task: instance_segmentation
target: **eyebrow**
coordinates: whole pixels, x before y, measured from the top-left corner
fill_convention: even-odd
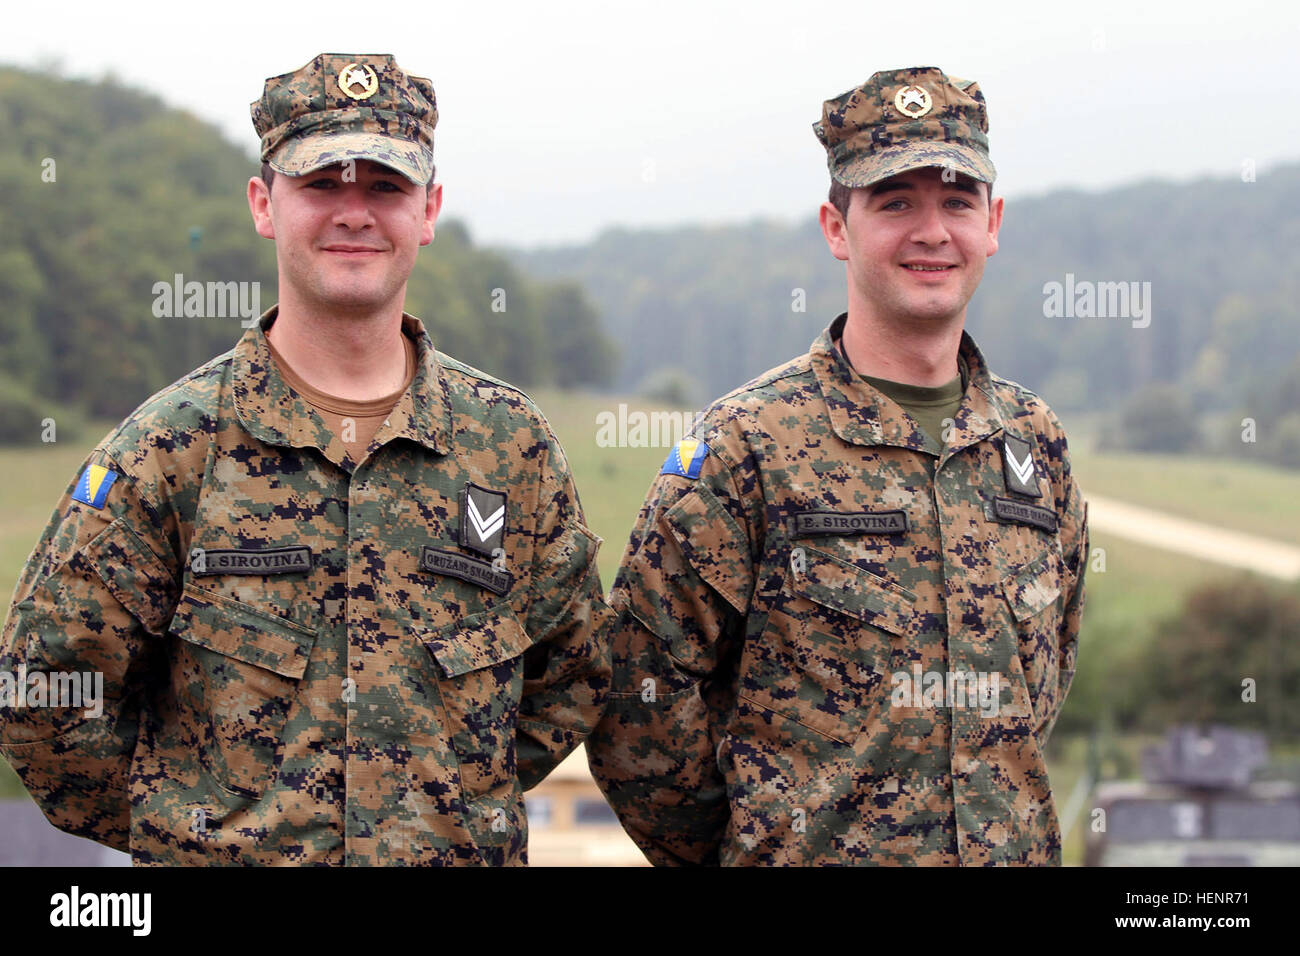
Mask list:
[[[388,166],[374,161],[367,161],[369,172],[375,175],[399,177],[403,174]],[[326,175],[332,173],[341,173],[344,164],[342,161],[313,171],[309,175]]]
[[[873,199],[880,195],[898,191],[909,191],[914,188],[911,182],[895,179],[888,179],[869,187],[868,199]],[[975,194],[978,190],[975,180],[959,173],[958,179],[944,184],[958,191]]]

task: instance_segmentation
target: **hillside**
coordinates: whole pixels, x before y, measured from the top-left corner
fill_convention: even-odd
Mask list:
[[[243,283],[241,304],[266,309],[276,300],[275,245],[255,235],[244,196],[247,179],[258,172],[254,159],[203,121],[108,79],[92,83],[0,66],[0,302],[0,440],[38,440],[40,418],[57,409],[117,419],[154,392],[233,344],[244,331],[240,312],[216,298],[204,317],[173,317],[155,290],[159,283]],[[433,246],[422,250],[408,288],[407,309],[422,317],[440,349],[522,386],[599,383],[609,368],[614,345],[602,333],[592,305],[572,283],[532,281],[504,256],[475,247],[465,226],[441,221]]]
[[[1300,314],[1294,304],[1300,291],[1300,164],[1261,170],[1253,183],[1237,177],[1178,184],[1147,182],[1100,193],[1066,192],[1007,202],[999,251],[992,259],[969,311],[968,326],[996,371],[1042,392],[1059,409],[1114,407],[1145,385],[1161,381],[1182,387],[1200,411],[1223,411],[1263,401],[1255,392],[1289,367],[1300,353]],[[610,331],[624,346],[615,384],[632,390],[665,369],[683,370],[696,382],[695,402],[702,402],[801,352],[845,304],[843,266],[830,256],[814,217],[793,225],[759,221],[729,227],[607,231],[588,244],[526,251],[519,260],[537,274],[575,279],[592,291]],[[1063,295],[1082,282],[1149,283],[1150,316],[1102,317],[1048,317],[1047,284],[1060,283]],[[804,290],[807,312],[793,311],[797,290]]]

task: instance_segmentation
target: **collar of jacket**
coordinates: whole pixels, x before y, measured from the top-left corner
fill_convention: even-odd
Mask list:
[[[923,452],[929,450],[924,432],[915,425],[899,406],[865,381],[836,349],[833,341],[842,334],[848,313],[841,313],[811,345],[810,357],[835,433],[846,442],[859,445],[891,445]],[[981,353],[968,333],[963,331],[959,351],[966,360],[969,375],[967,387],[942,454],[944,459],[1001,431],[1004,426],[999,404],[994,396],[990,374]]]
[[[265,443],[301,447],[315,447],[326,453],[334,437],[308,403],[285,383],[270,353],[265,334],[275,320],[279,306],[272,306],[246,331],[233,350],[233,386],[235,411],[247,432]],[[417,368],[411,384],[395,404],[382,431],[386,440],[403,436],[442,455],[450,451],[451,411],[445,380],[432,343],[420,319],[403,312],[402,322],[417,344]]]

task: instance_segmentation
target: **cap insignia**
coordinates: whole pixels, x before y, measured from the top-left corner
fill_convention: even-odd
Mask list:
[[[368,64],[359,64],[354,62],[347,65],[340,73],[338,79],[338,84],[343,93],[354,100],[363,100],[373,95],[378,90],[378,78],[374,70]]]
[[[927,114],[932,108],[932,99],[928,91],[918,86],[910,86],[899,89],[894,99],[894,105],[900,113],[913,119],[919,118]]]

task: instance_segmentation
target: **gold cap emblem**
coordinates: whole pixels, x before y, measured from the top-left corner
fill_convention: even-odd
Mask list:
[[[378,90],[378,78],[374,70],[369,65],[354,63],[346,65],[338,76],[338,84],[343,93],[352,99],[363,100],[373,95]]]
[[[908,86],[900,89],[894,99],[894,105],[898,111],[909,118],[916,119],[925,115],[932,109],[932,100],[930,95],[924,88],[917,86]]]

